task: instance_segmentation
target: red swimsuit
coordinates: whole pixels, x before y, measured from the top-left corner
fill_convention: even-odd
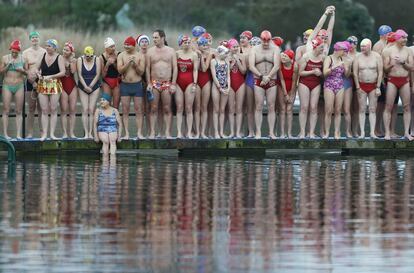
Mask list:
[[[286,69],[284,65],[282,63],[281,68],[281,70],[283,78],[285,82],[286,90],[289,93],[291,91],[293,83],[294,66],[294,62],[293,62],[290,69]],[[282,87],[280,79],[277,79],[277,84],[281,87]]]
[[[201,90],[205,85],[206,84],[212,80],[211,71],[209,67],[206,72],[204,72],[201,70],[201,66],[200,64],[200,68],[198,72],[198,85],[200,86]],[[204,58],[204,61],[206,61],[206,58]]]
[[[308,87],[310,91],[311,91],[319,85],[321,84],[321,76],[317,76],[313,74],[312,75],[306,76],[301,76],[299,82]],[[318,62],[314,62],[311,60],[310,59],[307,63],[304,71],[311,71],[314,69],[320,69],[321,73],[323,68],[323,63],[322,61]]]
[[[193,83],[193,63],[191,59],[185,59],[178,58],[177,61],[178,66],[178,70],[177,83],[183,92],[185,92],[185,91],[188,86],[189,85]]]
[[[242,84],[244,83],[245,79],[244,75],[241,73],[236,62],[231,66],[230,73],[231,87],[235,93],[236,92],[237,92]]]
[[[70,65],[69,67],[66,67],[66,69],[65,76],[60,79],[63,87],[63,90],[69,95],[71,94],[76,84],[73,73],[71,73],[70,69]]]

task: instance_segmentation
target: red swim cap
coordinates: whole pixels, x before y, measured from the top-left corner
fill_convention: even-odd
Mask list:
[[[136,40],[131,36],[130,36],[126,38],[124,42],[124,45],[133,46],[135,47],[136,45]]]
[[[395,36],[395,32],[390,32],[389,34],[388,32],[387,39],[387,43],[394,43],[396,40]]]
[[[21,42],[19,40],[15,40],[10,44],[10,48],[8,49],[13,50],[15,50],[20,52],[21,50]]]
[[[319,39],[321,38],[317,38],[315,39],[314,39],[311,41],[313,49],[314,49],[323,44],[323,40]]]
[[[270,32],[271,31],[265,30],[261,32],[260,38],[265,41],[270,41],[272,38],[272,36]]]
[[[294,51],[290,49],[288,49],[283,52],[283,53],[288,56],[291,60],[293,60],[295,55]]]
[[[274,37],[273,36],[272,40],[275,45],[279,47],[284,43],[284,42],[283,38],[282,38],[278,36]]]
[[[65,43],[64,46],[67,46],[72,53],[75,51],[74,47],[72,43],[72,42],[69,41]]]
[[[204,33],[200,36],[205,38],[207,38],[205,39],[212,40],[213,39],[212,35],[210,33],[206,32],[207,33]]]
[[[251,40],[253,36],[252,32],[248,30],[247,30],[243,32],[242,32],[240,36],[244,36],[247,37],[248,40]]]

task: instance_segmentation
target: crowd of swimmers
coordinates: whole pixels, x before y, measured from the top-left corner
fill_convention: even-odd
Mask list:
[[[75,48],[71,42],[65,42],[60,55],[58,42],[53,39],[47,40],[43,49],[40,45],[38,32],[30,32],[31,47],[21,52],[21,41],[15,40],[10,44],[10,53],[1,59],[0,72],[4,76],[2,93],[3,103],[2,115],[4,135],[8,137],[8,119],[11,101],[15,100],[17,139],[22,138],[22,112],[25,96],[28,102],[27,138],[32,138],[35,112],[39,110],[40,140],[56,139],[55,131],[60,107],[63,138],[76,138],[74,133],[78,96],[82,106],[83,137],[110,143],[134,137],[139,139],[160,137],[171,138],[173,109],[176,114],[176,138],[261,138],[264,105],[267,111],[268,137],[292,138],[293,105],[298,93],[300,103],[299,118],[300,132],[298,138],[317,138],[315,128],[319,119],[319,137],[330,138],[332,116],[334,120],[334,138],[341,138],[341,119],[344,115],[346,137],[365,137],[365,120],[367,107],[369,114],[369,137],[390,139],[396,137],[395,128],[398,99],[402,98],[404,137],[412,141],[414,131],[411,114],[411,92],[414,92],[413,75],[414,68],[413,49],[407,46],[407,33],[400,29],[393,32],[390,26],[382,25],[378,31],[380,38],[374,45],[366,38],[359,42],[357,37],[351,36],[334,44],[332,55],[330,51],[335,21],[335,7],[328,6],[314,29],[306,30],[303,34],[303,45],[298,47],[295,52],[290,49],[283,50],[283,39],[265,30],[257,38],[248,30],[241,33],[238,39],[233,38],[218,42],[219,46],[212,49],[213,36],[200,26],[193,27],[191,35],[179,35],[178,40],[178,51],[167,45],[165,32],[161,30],[154,31],[151,38],[145,35],[125,38],[123,52],[117,52],[114,39],[107,37],[103,43],[104,52],[98,56],[92,47],[86,46],[81,57],[75,58]],[[137,132],[130,136],[129,119],[131,100],[133,101]],[[327,30],[322,28],[328,20]]]

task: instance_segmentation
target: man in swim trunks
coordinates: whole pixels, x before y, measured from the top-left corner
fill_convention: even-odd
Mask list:
[[[38,115],[39,127],[42,128],[40,125],[41,123],[41,114],[40,105],[38,101],[38,93],[34,90],[36,86],[36,82],[35,81],[37,77],[36,73],[37,71],[36,65],[38,62],[46,52],[46,50],[39,46],[39,38],[40,36],[38,32],[34,31],[29,34],[29,38],[32,46],[22,52],[23,58],[27,60],[28,68],[27,82],[26,85],[27,89],[26,98],[29,108],[27,123],[27,138],[33,138],[33,129],[34,119],[36,108],[38,111]],[[40,134],[42,135],[42,130],[41,130]]]
[[[369,104],[369,111],[370,133],[370,138],[378,138],[375,134],[376,110],[378,97],[381,93],[380,88],[383,76],[383,64],[381,55],[376,52],[372,51],[372,42],[368,39],[362,40],[360,45],[361,49],[361,53],[356,56],[353,63],[354,82],[356,86],[359,105],[359,122],[361,134],[360,133],[360,138],[365,138],[366,101],[368,96]]]
[[[136,115],[137,133],[137,139],[143,138],[142,131],[144,108],[143,100],[145,94],[142,80],[142,77],[145,71],[145,58],[143,54],[135,51],[136,41],[132,36],[125,38],[124,45],[125,50],[118,55],[117,62],[117,67],[121,77],[120,90],[123,115],[122,118],[125,131],[125,139],[129,139],[129,134],[128,125],[131,97],[133,98]]]
[[[383,116],[385,104],[385,92],[386,88],[384,83],[382,84],[381,85],[381,95],[378,99],[376,111],[376,127],[375,132],[377,136],[384,135],[383,120]],[[387,46],[387,40],[391,33],[392,35],[392,28],[387,25],[383,25],[378,28],[378,33],[380,37],[380,38],[374,45],[372,50],[380,54],[381,55],[383,51]],[[396,116],[396,111],[393,111],[393,116]]]
[[[252,48],[249,54],[249,69],[254,74],[255,80],[254,92],[255,94],[255,115],[256,133],[255,138],[261,138],[261,129],[263,114],[263,105],[264,99],[266,96],[268,115],[269,137],[273,139],[276,137],[274,133],[275,118],[275,110],[276,92],[277,88],[276,83],[276,76],[280,66],[280,49],[273,45],[271,33],[266,30],[261,33],[261,40],[262,44],[260,46],[256,46]]]
[[[411,50],[406,45],[408,36],[406,32],[400,29],[395,32],[394,36],[396,40],[395,45],[392,46],[383,51],[382,55],[384,64],[384,70],[388,73],[387,77],[388,79],[386,95],[386,102],[384,114],[385,139],[391,139],[391,131],[390,127],[391,119],[391,112],[393,108],[395,98],[398,91],[402,100],[403,108],[404,130],[404,137],[411,141],[413,138],[409,133],[409,129],[411,117],[411,110],[410,103],[411,99],[410,95],[410,72],[413,68],[413,56]]]

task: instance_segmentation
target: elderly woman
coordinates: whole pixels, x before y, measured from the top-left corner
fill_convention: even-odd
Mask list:
[[[41,124],[42,122],[42,135],[40,139],[42,142],[46,139],[48,134],[49,116],[50,114],[50,135],[51,139],[56,139],[55,132],[57,120],[57,110],[59,101],[63,88],[60,78],[65,77],[65,65],[64,58],[57,53],[58,43],[55,39],[49,39],[46,43],[46,52],[41,59],[37,66],[38,70],[37,74],[38,78],[37,91],[39,95],[39,101],[42,112]]]
[[[99,108],[95,110],[94,121],[94,138],[95,142],[101,141],[103,144],[102,148],[103,156],[107,156],[110,151],[111,156],[115,156],[117,147],[116,146],[116,141],[121,142],[122,127],[122,123],[120,115],[117,109],[109,105],[112,99],[110,95],[104,92],[99,102]]]
[[[76,67],[75,50],[71,42],[67,42],[64,46],[62,55],[64,60],[65,66],[65,76],[61,78],[63,89],[60,100],[61,114],[63,133],[63,138],[67,138],[68,136],[71,138],[75,138],[74,131],[76,116],[77,88],[75,79]],[[68,121],[67,114],[69,114],[69,127],[68,125]],[[69,134],[67,133],[69,128]]]
[[[99,96],[100,84],[99,80],[101,72],[101,64],[100,59],[95,56],[93,47],[87,46],[84,50],[84,55],[77,59],[77,67],[79,79],[78,83],[80,100],[82,105],[82,120],[84,131],[84,139],[93,138],[92,134],[94,117],[93,116],[95,109],[96,102]]]
[[[107,37],[104,42],[105,51],[101,54],[100,59],[102,66],[102,72],[101,70],[103,80],[102,83],[102,88],[103,92],[108,94],[113,97],[113,106],[118,109],[120,102],[120,86],[119,88],[120,75],[117,69],[117,57],[119,53],[116,50],[115,43],[113,39],[109,37]]]
[[[21,130],[22,124],[22,111],[24,103],[24,83],[27,67],[27,62],[25,61],[20,53],[21,49],[21,45],[20,41],[16,40],[10,44],[10,54],[3,56],[0,67],[0,74],[4,73],[2,97],[3,101],[3,130],[5,138],[9,138],[8,133],[8,122],[11,102],[13,97],[15,98],[16,126],[17,134],[16,136],[18,140],[22,138]]]

